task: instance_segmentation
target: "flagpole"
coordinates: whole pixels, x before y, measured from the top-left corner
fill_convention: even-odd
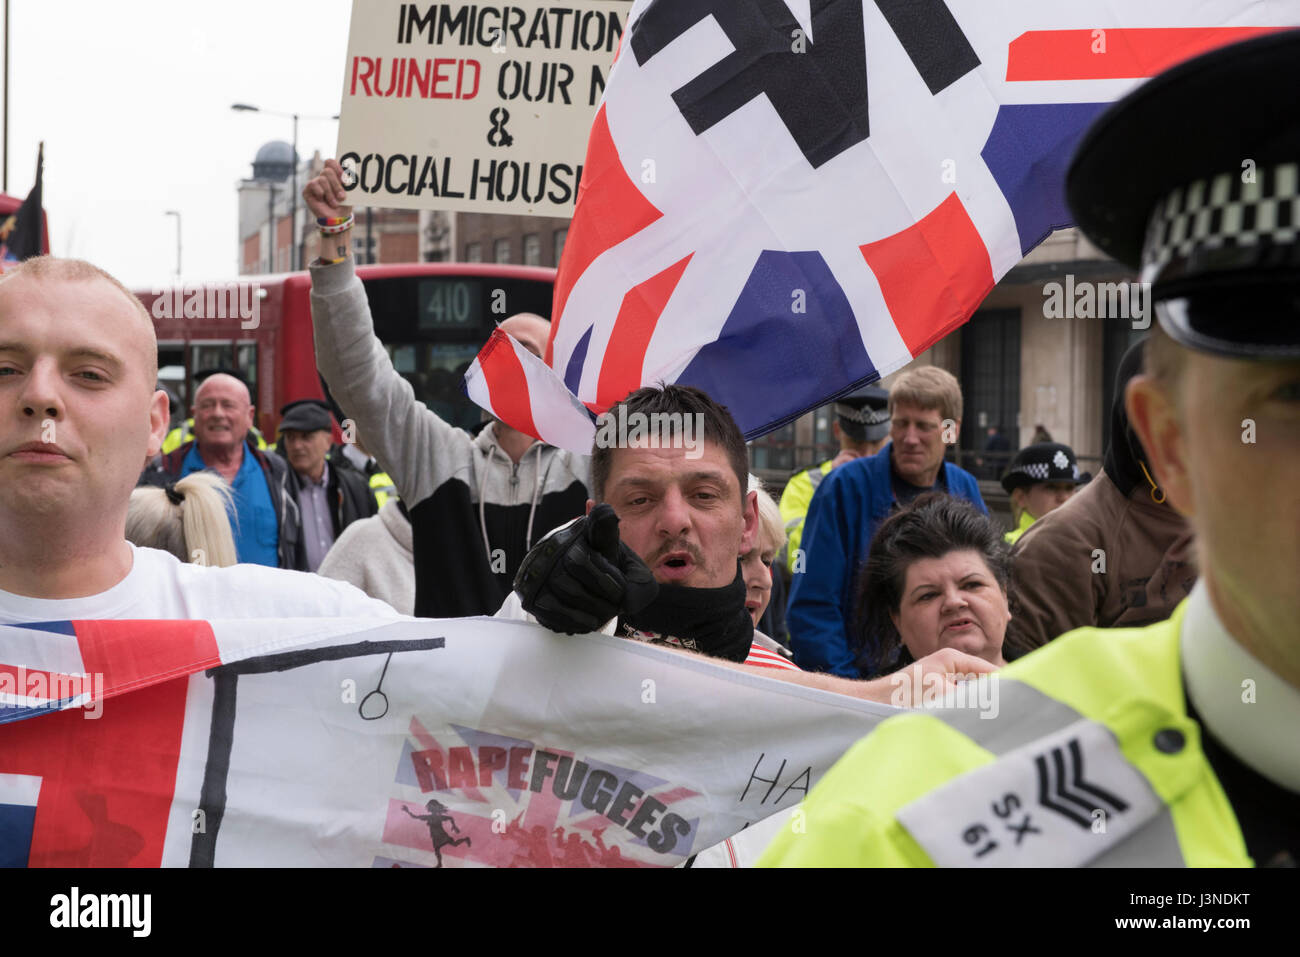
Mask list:
[[[3,169],[1,191],[8,193],[8,113],[9,91],[9,4],[8,0],[4,0],[4,68],[3,81],[4,85],[3,98]]]

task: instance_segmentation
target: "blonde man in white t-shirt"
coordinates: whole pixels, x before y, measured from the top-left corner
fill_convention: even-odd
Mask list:
[[[157,345],[151,318],[137,299],[117,280],[85,261],[35,257],[0,276],[0,622],[103,618],[189,618],[271,616],[396,616],[396,611],[350,586],[308,575],[249,565],[220,569],[184,564],[166,552],[133,546],[124,537],[129,496],[145,463],[159,451],[169,421],[166,393],[156,389]]]

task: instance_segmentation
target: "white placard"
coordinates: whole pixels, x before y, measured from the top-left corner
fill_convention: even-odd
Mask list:
[[[621,0],[570,0],[562,3],[520,0],[506,6],[465,3],[412,3],[395,0],[354,0],[343,86],[337,157],[356,174],[349,194],[353,205],[566,217],[572,214],[590,129],[632,5]]]

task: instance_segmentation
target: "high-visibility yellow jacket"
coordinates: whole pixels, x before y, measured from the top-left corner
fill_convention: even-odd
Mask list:
[[[192,417],[186,419],[182,425],[170,430],[164,439],[161,449],[162,454],[167,455],[194,438],[193,431],[194,421]],[[260,431],[254,427],[249,429],[249,435],[258,449],[264,450],[269,446]]]
[[[1199,726],[1186,715],[1178,638],[1189,602],[1182,602],[1169,620],[1138,629],[1078,629],[1004,668],[978,696],[995,707],[957,707],[911,712],[885,721],[850,750],[811,791],[802,809],[766,850],[759,866],[1252,866],[1236,816],[1201,749]]]
[[[1019,525],[1011,531],[1005,533],[1004,540],[1009,544],[1014,544],[1028,529],[1035,522],[1035,518],[1025,509],[1021,514]]]
[[[380,471],[369,475],[369,488],[375,497],[378,509],[382,509],[384,505],[390,498],[397,500],[398,496],[393,481],[387,473]]]
[[[787,534],[786,552],[783,559],[789,567],[800,544],[805,519],[814,493],[824,477],[831,471],[833,460],[828,460],[818,465],[798,473],[789,480],[780,499],[779,507]]]

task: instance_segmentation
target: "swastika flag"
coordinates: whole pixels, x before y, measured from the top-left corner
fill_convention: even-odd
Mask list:
[[[1128,4],[1073,0],[636,0],[591,131],[575,214],[557,275],[547,366],[571,396],[540,389],[521,363],[480,363],[466,373],[467,390],[512,425],[585,454],[595,429],[572,428],[575,399],[595,416],[639,386],[663,380],[700,387],[730,409],[751,439],[851,389],[893,372],[966,321],[998,280],[1053,230],[1071,224],[1064,200],[1064,170],[1084,129],[1105,106],[1160,70],[1214,47],[1300,22],[1300,7],[1239,0],[1150,0]]]

